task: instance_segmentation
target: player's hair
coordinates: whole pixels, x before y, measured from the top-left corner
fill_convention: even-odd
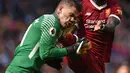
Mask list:
[[[79,1],[78,3],[78,0],[61,0],[59,4],[59,5],[62,4],[63,6],[63,4],[67,6],[71,6],[69,7],[74,6],[75,6],[78,12],[80,12],[82,7]]]

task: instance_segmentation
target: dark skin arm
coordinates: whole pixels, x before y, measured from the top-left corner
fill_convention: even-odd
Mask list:
[[[113,17],[109,17],[108,21],[107,19],[107,24],[106,24],[104,29],[102,30],[113,32],[115,29],[117,25],[119,25],[120,22],[117,18]]]
[[[117,25],[119,25],[120,22],[119,19],[118,19],[115,17],[112,16],[108,18],[106,25],[101,23],[100,20],[97,24],[96,26],[95,24],[94,31],[100,30],[104,31],[113,32],[115,29]]]

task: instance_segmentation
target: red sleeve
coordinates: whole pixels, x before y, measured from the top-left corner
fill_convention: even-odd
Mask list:
[[[83,28],[84,27],[81,27],[79,26],[80,29],[78,29],[77,34],[77,36],[71,33],[66,34],[60,38],[59,39],[58,41],[61,43],[63,43],[61,44],[65,47],[75,44],[78,40],[78,38],[81,38],[85,36],[85,32]]]
[[[83,21],[82,14],[78,17],[80,17],[79,20],[79,24],[78,25],[79,27],[76,33],[79,39],[80,38],[85,37],[85,33],[86,35],[85,31],[86,33],[84,25],[82,19]]]
[[[69,33],[70,34],[66,34],[58,40],[60,41],[58,42],[62,43],[63,46],[66,47],[71,45],[75,43],[76,43],[76,39],[77,39],[73,34]]]
[[[83,10],[79,13],[78,17],[79,21],[78,23],[80,23],[78,25],[79,27],[77,31],[77,35],[80,39],[81,38],[85,36],[85,30],[83,22],[84,18],[83,20],[84,9],[81,9]],[[82,4],[83,6],[83,3]]]
[[[112,10],[112,11],[110,15],[110,16],[114,16],[115,17],[120,21],[120,20],[122,16],[122,11],[119,5],[115,2],[114,2],[111,8]]]

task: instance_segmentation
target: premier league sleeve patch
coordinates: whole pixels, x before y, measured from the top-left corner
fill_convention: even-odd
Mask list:
[[[56,29],[53,27],[52,26],[49,30],[49,33],[51,36],[55,36],[56,34]]]

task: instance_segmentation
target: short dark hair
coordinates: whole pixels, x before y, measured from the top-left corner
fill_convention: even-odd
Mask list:
[[[82,7],[82,6],[78,0],[61,0],[60,4],[65,4],[69,6],[75,6],[78,12],[80,12]]]

